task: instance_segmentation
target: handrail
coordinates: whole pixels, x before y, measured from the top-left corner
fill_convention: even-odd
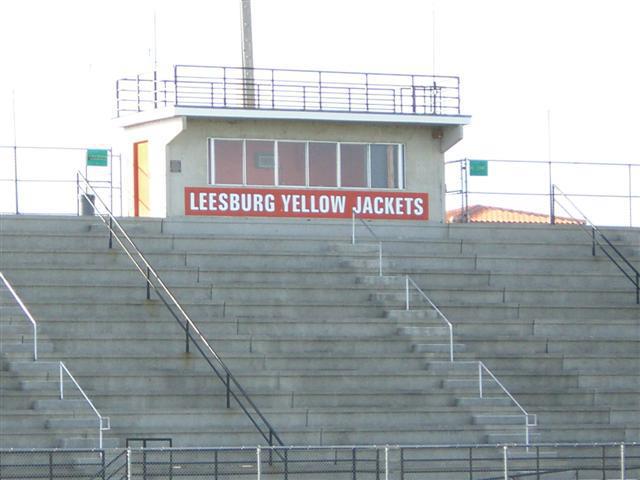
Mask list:
[[[65,373],[71,380],[84,398],[99,420],[99,444],[98,448],[103,449],[103,431],[110,430],[110,418],[102,416],[76,380],[74,376],[70,372],[64,363],[60,360],[59,365],[59,383],[60,399],[64,400],[64,379],[63,374]]]
[[[592,240],[592,255],[596,256],[596,244],[603,252],[636,288],[636,303],[640,305],[640,273],[622,253],[606,236],[575,204],[555,183],[552,187],[552,205],[558,204],[581,228]],[[581,222],[573,216],[569,210],[557,199],[556,190],[583,218],[583,222]],[[597,239],[596,235],[600,236],[618,257],[618,261],[605,248],[601,242]],[[632,270],[633,276],[623,268],[619,261],[621,261]],[[554,223],[555,212],[553,208],[551,218],[551,223]],[[590,230],[586,227],[588,223]]]
[[[357,217],[354,207],[352,210],[352,245],[355,245],[356,241],[356,217],[363,224],[378,243],[378,253],[379,267],[378,272],[380,277],[384,276],[383,275],[382,262],[382,243],[381,239],[377,236],[371,227],[361,218]]]
[[[406,311],[410,311],[410,292],[409,288],[410,284],[418,291],[423,298],[427,300],[427,301],[436,312],[444,321],[447,325],[449,330],[449,354],[450,362],[454,361],[453,327],[452,323],[448,319],[434,303],[424,292],[409,275],[405,275],[405,307]]]
[[[482,381],[483,379],[482,370],[486,371],[489,375],[497,384],[523,414],[525,418],[525,444],[529,445],[530,436],[529,427],[537,426],[537,414],[529,414],[490,370],[482,361],[478,361],[479,389],[479,397],[483,398],[483,385]],[[530,424],[529,420],[530,416],[534,418],[534,422]]]
[[[37,338],[37,323],[20,297],[13,288],[2,272],[0,272],[0,278],[6,287],[12,295],[29,321],[31,322],[33,331],[33,360],[37,361],[38,357]]]
[[[278,434],[240,384],[222,359],[214,350],[210,344],[141,252],[111,212],[105,203],[81,172],[77,172],[78,181],[82,180],[85,186],[92,191],[93,201],[86,192],[81,193],[97,212],[94,200],[98,199],[106,214],[98,216],[109,230],[109,245],[111,249],[113,237],[117,241],[139,272],[145,277],[147,290],[147,298],[150,298],[151,287],[171,314],[185,332],[186,336],[186,351],[189,352],[189,341],[193,342],[197,349],[216,375],[226,387],[226,405],[230,409],[230,396],[235,400],[264,439],[273,447],[274,440],[280,445],[284,445]],[[249,408],[253,411],[264,426],[259,425],[258,420],[250,413]],[[219,369],[213,364],[211,357],[218,365]],[[202,341],[202,347],[197,340]],[[121,239],[117,232],[124,238]],[[232,383],[237,392],[232,387]]]
[[[479,367],[479,390],[480,398],[483,398],[482,375],[483,368],[489,375],[500,387],[518,408],[522,411],[525,418],[525,433],[526,445],[529,445],[530,435],[529,427],[537,426],[537,415],[528,413],[482,361],[478,361]],[[449,354],[450,362],[454,362],[453,325],[444,314],[409,275],[405,275],[405,310],[410,311],[410,291],[409,286],[412,285],[446,323],[449,330]],[[379,241],[380,276],[382,276],[382,242],[370,226],[360,219],[375,239]],[[354,209],[352,212],[352,244],[355,244],[355,223],[356,215]],[[457,363],[476,363],[469,361],[457,361]],[[529,417],[534,417],[534,422],[530,424]]]

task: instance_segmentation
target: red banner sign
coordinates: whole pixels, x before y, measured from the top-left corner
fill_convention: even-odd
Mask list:
[[[428,194],[395,191],[322,190],[288,189],[194,187],[185,187],[185,215],[198,216],[228,216],[350,218],[353,210],[362,219],[428,220]]]

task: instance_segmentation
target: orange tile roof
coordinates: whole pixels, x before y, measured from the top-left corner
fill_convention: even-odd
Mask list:
[[[550,219],[549,215],[531,212],[509,209],[498,207],[479,205],[468,206],[468,222],[485,222],[508,223],[550,223]],[[446,220],[449,223],[462,223],[464,220],[462,209],[457,209],[446,212]],[[558,224],[584,224],[584,220],[577,220],[572,218],[556,216],[554,221]]]

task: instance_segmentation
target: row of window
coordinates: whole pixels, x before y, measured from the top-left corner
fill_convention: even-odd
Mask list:
[[[404,189],[404,150],[401,144],[380,144],[275,140],[219,139],[209,139],[209,183],[217,185],[285,186],[300,187],[390,188],[388,189]]]

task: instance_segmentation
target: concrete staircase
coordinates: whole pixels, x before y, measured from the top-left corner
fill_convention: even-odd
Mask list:
[[[349,244],[350,224],[333,222],[185,219],[140,219],[123,221],[125,228],[287,444],[431,444],[524,441],[523,416],[496,385],[486,384],[484,399],[477,398],[477,362],[480,358],[529,412],[540,415],[532,441],[585,441],[638,440],[639,389],[638,384],[638,312],[633,291],[602,257],[591,258],[589,241],[573,228],[402,225],[387,223],[373,225],[384,241],[384,278],[377,277],[377,245]],[[255,445],[264,442],[238,407],[225,408],[226,391],[197,353],[185,353],[184,333],[157,298],[146,299],[145,282],[118,248],[108,250],[106,229],[96,218],[1,217],[1,268],[41,323],[42,362],[64,360],[103,415],[111,416],[110,440],[121,445],[130,437],[172,437],[175,446]],[[27,353],[2,350],[2,421],[12,418],[0,432],[1,446],[81,446],[86,424],[64,416],[55,403],[55,391],[19,388],[15,385],[40,384],[48,367],[33,367]],[[409,272],[454,323],[456,364],[447,363],[448,334],[432,311],[415,300],[416,310],[404,313],[403,279],[394,276]],[[16,426],[31,413],[49,428],[30,435]],[[639,243],[633,231],[613,232],[633,248]]]

